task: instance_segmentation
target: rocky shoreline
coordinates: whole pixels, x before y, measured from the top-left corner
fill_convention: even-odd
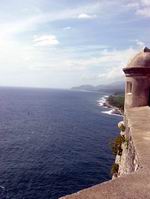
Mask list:
[[[107,111],[104,111],[102,112],[107,113],[111,115],[118,115],[122,116],[123,114],[123,113],[119,108],[114,106],[110,104],[108,100],[109,96],[103,96],[98,102],[99,106],[102,106],[111,110]]]

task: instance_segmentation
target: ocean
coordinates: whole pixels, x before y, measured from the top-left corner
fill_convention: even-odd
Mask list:
[[[98,100],[105,95],[110,95],[107,93],[85,92],[66,90],[42,89],[12,88],[0,88],[0,199],[56,199],[61,196],[73,193],[80,190],[105,181],[111,179],[110,170],[115,157],[112,154],[110,144],[112,140],[119,132],[117,128],[117,123],[123,119],[119,116],[108,115],[103,113],[105,108],[98,106]]]

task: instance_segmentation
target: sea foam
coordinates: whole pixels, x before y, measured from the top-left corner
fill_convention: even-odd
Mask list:
[[[107,105],[107,100],[109,96],[107,95],[105,95],[102,97],[98,100],[97,99],[98,106],[103,107],[109,109],[106,111],[101,111],[101,113],[108,114],[109,115],[118,116],[122,117],[122,115],[116,112],[118,111],[116,109],[118,108],[115,108],[111,107],[111,104],[109,108]]]

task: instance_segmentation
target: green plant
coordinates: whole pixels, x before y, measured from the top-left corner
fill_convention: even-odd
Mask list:
[[[119,165],[115,163],[112,165],[111,172],[112,176],[113,175],[118,173],[119,167]]]
[[[108,101],[110,105],[117,107],[121,110],[122,110],[123,113],[124,107],[124,99],[125,99],[124,95],[120,94],[116,94],[118,95],[110,95],[107,100]]]
[[[125,137],[120,135],[118,136],[113,140],[112,145],[112,153],[115,155],[120,155],[121,157],[122,153],[122,148],[121,147],[122,143],[126,142],[125,141]]]
[[[125,127],[123,124],[120,126],[120,130],[123,132],[124,132],[126,128]]]
[[[122,151],[123,151],[121,147],[119,145],[118,149],[118,153],[117,153],[120,157],[122,155]]]
[[[129,139],[127,138],[125,138],[125,141],[126,149],[128,149],[129,143]]]
[[[118,128],[123,132],[124,132],[126,128],[123,121],[122,121],[118,123]]]

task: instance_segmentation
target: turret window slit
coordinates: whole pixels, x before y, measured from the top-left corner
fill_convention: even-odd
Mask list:
[[[127,93],[130,94],[132,93],[132,83],[131,82],[127,82]]]

